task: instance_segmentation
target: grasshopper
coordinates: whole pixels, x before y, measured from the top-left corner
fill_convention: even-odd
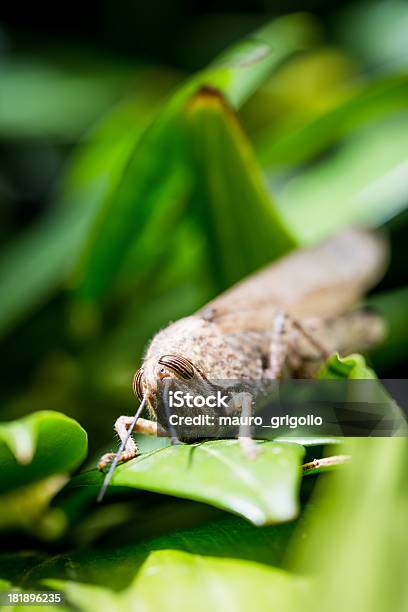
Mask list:
[[[385,269],[387,254],[384,241],[377,235],[362,229],[353,228],[344,230],[317,246],[294,252],[238,283],[192,315],[178,320],[156,334],[148,347],[142,366],[133,377],[133,391],[142,403],[134,417],[122,416],[116,420],[115,429],[122,442],[119,452],[105,454],[98,463],[101,471],[110,463],[110,469],[99,497],[101,499],[116,465],[134,459],[138,450],[130,434],[134,431],[151,435],[170,436],[173,443],[179,442],[174,433],[166,431],[157,420],[158,383],[169,378],[184,381],[194,393],[206,392],[211,380],[237,380],[245,378],[270,381],[283,376],[306,378],[313,376],[331,352],[347,353],[366,350],[383,339],[385,328],[381,317],[365,308],[355,307],[359,300],[378,280]],[[248,416],[252,411],[252,399],[247,392],[235,396],[230,412]],[[246,428],[238,433],[246,456],[255,457],[257,448]],[[140,418],[141,412],[146,405],[152,419]]]

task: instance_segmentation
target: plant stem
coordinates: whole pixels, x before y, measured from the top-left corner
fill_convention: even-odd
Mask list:
[[[302,469],[305,475],[313,474],[318,473],[322,471],[330,470],[340,465],[348,463],[351,459],[351,455],[336,455],[319,459],[315,459],[312,461],[302,465]]]

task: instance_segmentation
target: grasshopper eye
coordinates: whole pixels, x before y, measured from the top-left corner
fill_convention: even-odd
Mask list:
[[[184,357],[177,355],[165,355],[159,358],[159,364],[166,366],[167,368],[171,370],[183,379],[188,380],[193,378],[195,374],[194,366],[191,361]]]
[[[140,401],[142,401],[144,395],[142,382],[143,380],[143,368],[140,368],[134,375],[132,385],[134,394],[137,396]]]

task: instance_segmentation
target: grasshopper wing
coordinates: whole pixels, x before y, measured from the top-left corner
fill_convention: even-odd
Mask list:
[[[379,280],[385,269],[388,257],[385,241],[377,234],[359,228],[350,228],[335,235],[317,246],[297,251],[266,267],[235,285],[205,306],[198,314],[212,319],[222,327],[235,330],[260,329],[270,329],[274,314],[278,308],[300,319],[309,317],[328,318],[335,317],[347,311]]]

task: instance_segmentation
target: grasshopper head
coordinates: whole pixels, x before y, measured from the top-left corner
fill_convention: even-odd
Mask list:
[[[202,392],[207,385],[207,380],[199,368],[193,364],[191,360],[179,354],[167,354],[159,357],[156,357],[145,360],[142,367],[136,372],[133,378],[133,390],[135,394],[141,402],[145,394],[147,397],[147,402],[153,413],[157,413],[158,396],[161,390],[165,388],[165,383],[172,384],[173,381],[178,387],[186,388],[193,393],[197,393]]]

